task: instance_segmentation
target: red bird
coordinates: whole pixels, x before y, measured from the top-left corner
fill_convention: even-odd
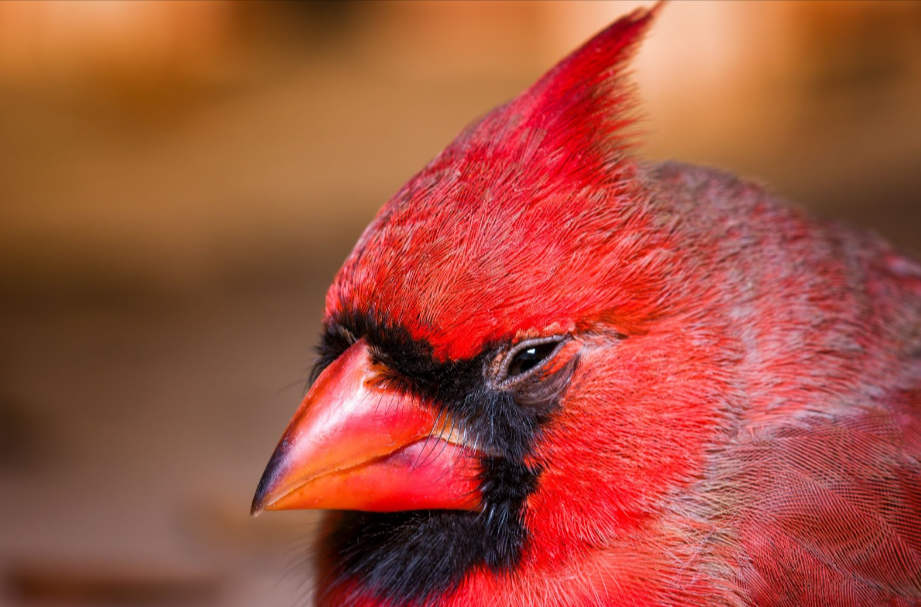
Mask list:
[[[624,70],[658,9],[636,11],[603,30],[518,97],[473,123],[389,201],[365,231],[328,292],[316,379],[269,462],[252,509],[329,508],[319,546],[316,600],[320,606],[755,606],[760,607],[921,606],[921,265],[872,235],[811,218],[758,186],[719,171],[672,163],[648,164],[628,154],[633,97]]]

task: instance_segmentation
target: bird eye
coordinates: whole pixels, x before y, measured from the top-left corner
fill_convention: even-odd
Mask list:
[[[516,403],[525,406],[546,408],[554,406],[565,391],[576,367],[578,353],[571,350],[565,359],[548,371],[544,371],[548,362],[558,356],[565,346],[572,338],[564,335],[533,339],[517,344],[504,356],[492,385],[497,389],[509,392]]]
[[[557,342],[549,342],[551,343],[537,344],[528,346],[518,351],[512,358],[509,364],[507,374],[508,377],[516,376],[526,372],[536,367],[550,356],[555,350],[558,344]]]
[[[513,381],[535,369],[555,354],[565,339],[559,337],[543,338],[526,341],[520,344],[507,356],[503,381]]]

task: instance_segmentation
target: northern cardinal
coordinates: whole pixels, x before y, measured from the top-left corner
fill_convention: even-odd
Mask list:
[[[273,454],[256,493],[252,510],[330,508],[319,545],[316,602],[322,606],[659,606],[856,607],[921,605],[921,265],[876,237],[810,217],[762,188],[721,171],[672,163],[648,164],[630,154],[633,95],[623,73],[658,7],[626,15],[586,43],[518,97],[474,122],[387,203],[361,237],[327,294],[316,379]]]

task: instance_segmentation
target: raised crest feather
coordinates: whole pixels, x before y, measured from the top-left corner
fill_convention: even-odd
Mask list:
[[[532,87],[469,126],[386,204],[361,239],[327,295],[327,315],[331,318],[351,313],[351,302],[359,301],[374,311],[379,324],[403,326],[413,337],[426,339],[438,358],[462,358],[475,354],[486,343],[510,339],[518,329],[599,314],[648,316],[655,304],[634,291],[629,301],[618,302],[618,294],[630,292],[628,284],[643,267],[632,262],[663,246],[655,237],[640,242],[610,240],[603,234],[629,224],[640,225],[645,194],[640,183],[631,177],[637,168],[626,153],[635,95],[626,79],[628,63],[662,5],[649,9],[639,9],[610,25],[558,64]],[[587,244],[566,238],[569,230],[599,238],[593,263],[587,266],[583,257]],[[583,297],[578,284],[612,282],[611,292],[598,288],[595,297]],[[572,282],[572,289],[558,289],[559,274]],[[536,291],[548,294],[535,306],[528,295]]]
[[[523,154],[570,176],[574,173],[594,173],[591,168],[609,173],[623,156],[630,143],[629,128],[634,121],[637,98],[633,85],[628,81],[629,67],[645,35],[664,4],[660,2],[652,7],[638,9],[605,28],[561,61],[532,86],[506,105],[491,113],[475,124],[454,143],[461,146],[486,147],[499,143],[505,151],[510,140],[521,142]],[[585,177],[597,178],[596,173]]]
[[[526,123],[530,126],[545,129],[551,135],[547,145],[565,148],[571,145],[582,145],[592,141],[603,146],[621,147],[625,142],[625,128],[633,122],[633,112],[636,102],[634,88],[626,79],[629,64],[633,59],[645,35],[664,4],[660,2],[650,8],[641,8],[621,18],[601,31],[565,58],[515,101],[516,109],[527,116]]]

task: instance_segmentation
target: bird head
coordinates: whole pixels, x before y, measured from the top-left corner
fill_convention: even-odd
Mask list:
[[[256,493],[252,510],[315,508],[338,510],[329,520],[322,547],[326,593],[341,588],[395,603],[424,601],[457,588],[469,575],[502,575],[526,563],[573,558],[612,537],[654,523],[672,495],[701,475],[703,455],[721,413],[713,396],[727,388],[714,356],[720,334],[699,316],[707,284],[682,238],[678,215],[630,153],[636,102],[626,75],[627,65],[659,8],[634,12],[609,26],[560,63],[523,94],[471,124],[382,208],[345,262],[327,294],[316,379],[273,454]]]

